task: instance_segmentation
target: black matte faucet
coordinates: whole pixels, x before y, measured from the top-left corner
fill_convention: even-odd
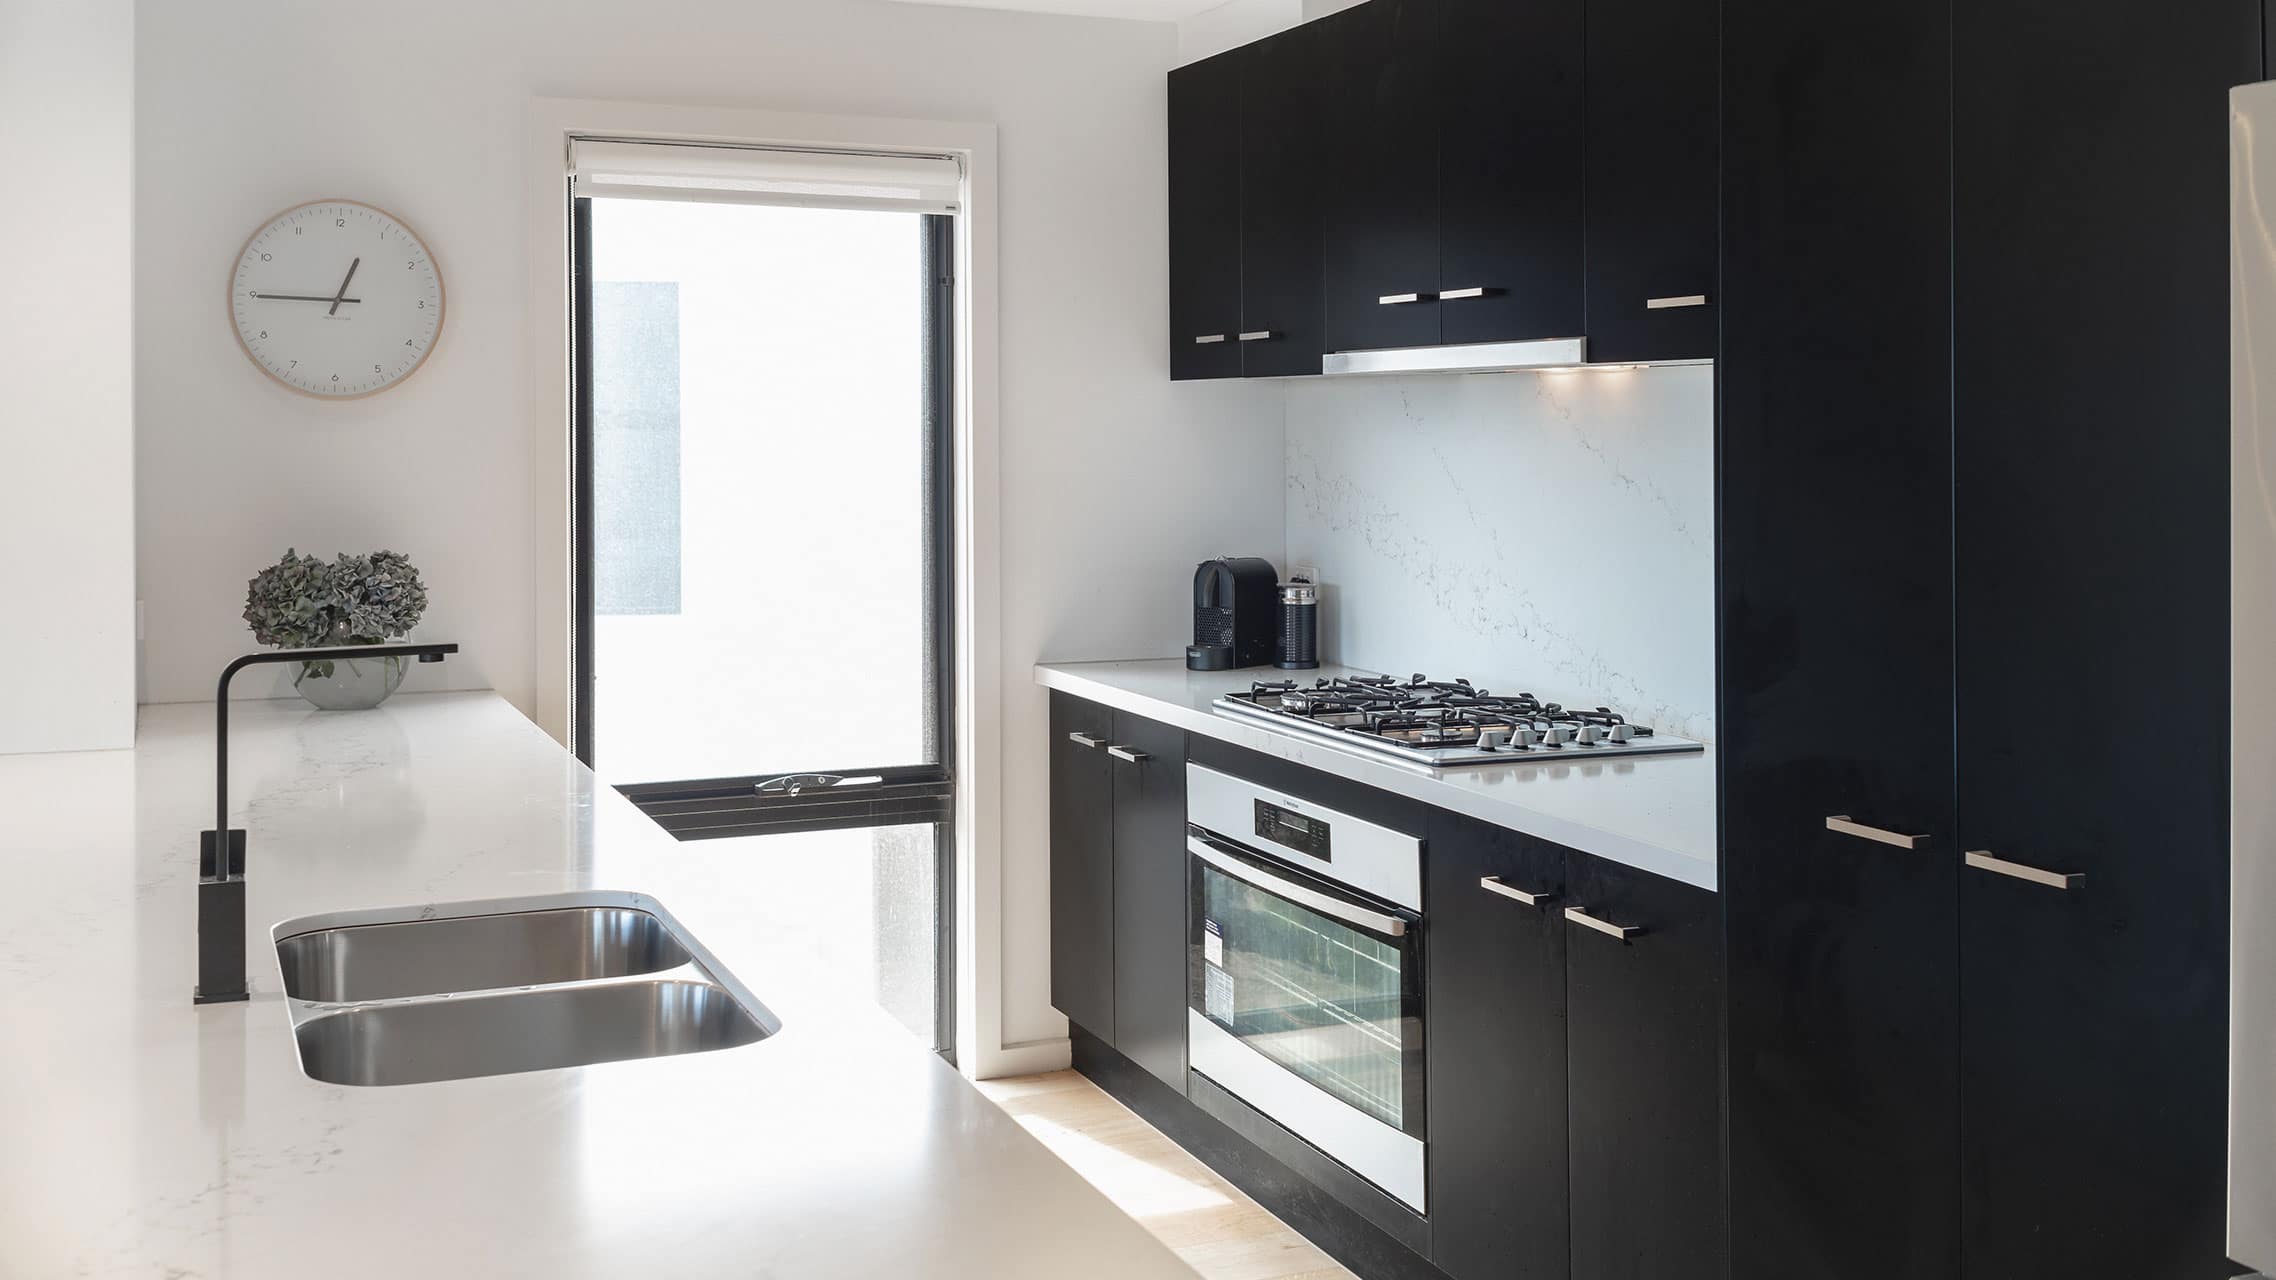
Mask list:
[[[407,643],[280,650],[249,654],[231,661],[220,676],[216,696],[216,827],[201,833],[197,911],[198,980],[192,999],[199,1004],[247,1000],[245,967],[245,830],[228,828],[228,740],[229,684],[236,673],[248,665],[295,661],[416,656],[420,662],[439,662],[460,647],[455,643],[419,644]],[[227,861],[217,856],[226,832]]]

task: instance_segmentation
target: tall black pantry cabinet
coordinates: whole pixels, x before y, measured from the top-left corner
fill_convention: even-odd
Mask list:
[[[2174,1280],[2225,1275],[2228,596],[2228,262],[2227,89],[2260,77],[2258,0],[1970,0],[1954,7],[1954,416],[1958,838],[1962,980],[1959,1005],[1963,1274],[1973,1280]],[[2017,871],[2079,876],[2066,887],[2016,876]]]
[[[1829,5],[1817,0],[1724,0],[1722,356],[1718,366],[1721,593],[1719,623],[1728,1025],[1731,1275],[1749,1280],[1951,1280],[1957,1265],[1955,1061],[1957,855],[1953,852],[1949,352],[1949,26],[1945,5]]]

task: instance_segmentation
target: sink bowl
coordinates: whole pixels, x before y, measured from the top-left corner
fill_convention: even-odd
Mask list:
[[[285,993],[295,999],[333,1003],[354,1002],[657,973],[687,964],[691,953],[653,913],[623,906],[578,906],[320,929],[285,937],[276,944]]]
[[[754,1043],[769,1031],[725,989],[710,982],[674,979],[634,979],[462,997],[371,1005],[311,1018],[295,1030],[303,1070],[310,1077],[330,1084],[364,1086],[415,1084],[714,1050]]]
[[[323,1083],[358,1086],[407,1085],[728,1049],[751,1044],[780,1030],[780,1022],[653,899],[641,894],[597,891],[516,899],[335,913],[283,922],[273,932],[302,1073]]]

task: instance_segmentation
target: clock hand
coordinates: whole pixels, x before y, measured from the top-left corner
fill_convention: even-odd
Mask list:
[[[361,299],[349,297],[334,298],[327,296],[282,294],[276,293],[264,293],[256,291],[248,291],[248,296],[256,299],[269,300],[296,300],[353,303],[361,303]]]
[[[351,265],[343,279],[328,311],[328,315],[336,314],[338,307],[344,299],[346,290],[352,278],[360,264],[360,255],[351,261]]]

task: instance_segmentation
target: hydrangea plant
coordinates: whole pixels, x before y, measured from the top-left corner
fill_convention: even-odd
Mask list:
[[[420,621],[428,598],[416,568],[404,554],[383,550],[361,555],[342,553],[329,562],[288,549],[281,560],[250,578],[244,616],[259,643],[289,648],[378,643],[403,636]],[[304,663],[304,673],[322,678],[332,676],[332,662]]]

